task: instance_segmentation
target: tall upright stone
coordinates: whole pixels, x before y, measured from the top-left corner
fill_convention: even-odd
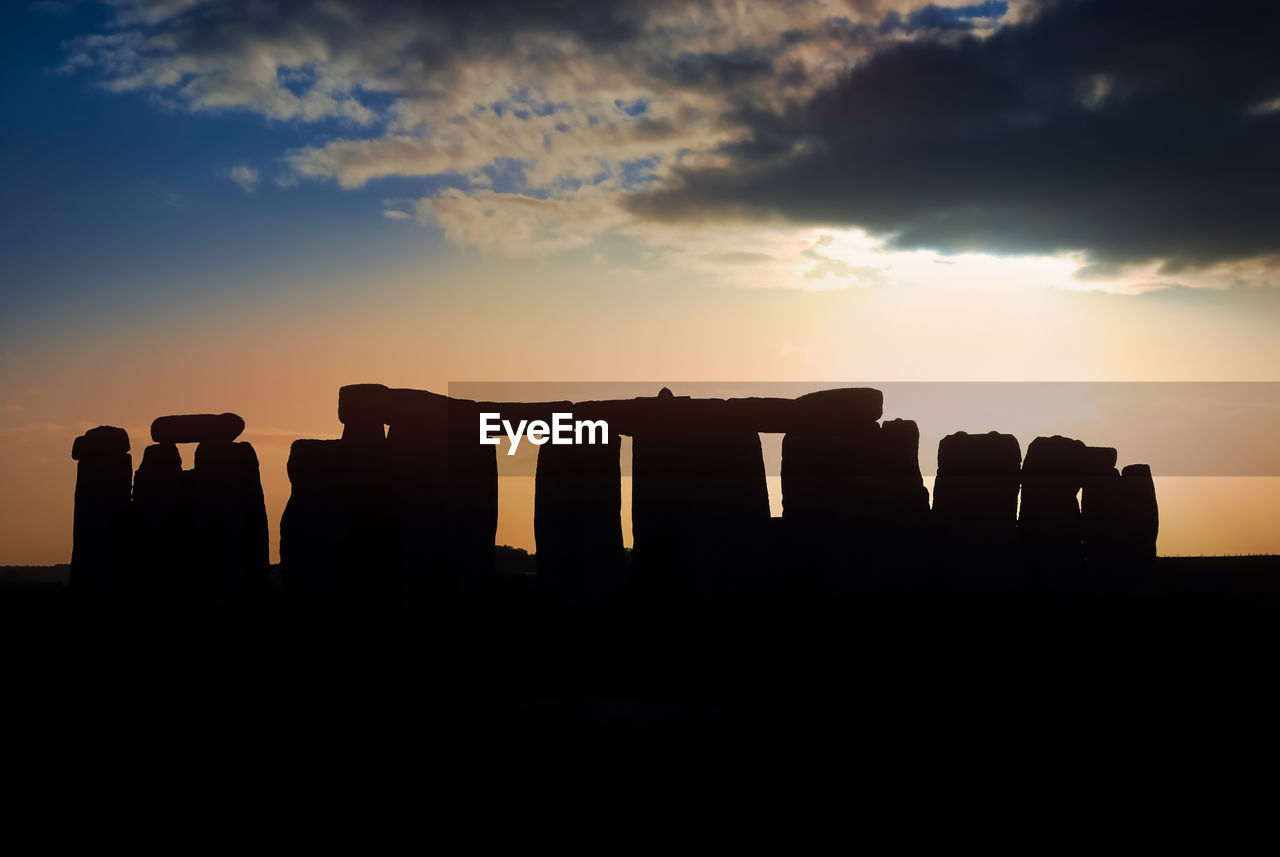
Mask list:
[[[958,555],[968,561],[997,561],[1009,559],[1016,542],[1018,498],[1021,466],[1021,449],[1015,436],[992,431],[985,434],[952,433],[939,442],[937,474],[931,516],[939,562],[945,563]]]
[[[793,586],[828,589],[863,588],[881,565],[878,547],[870,546],[883,487],[881,476],[887,472],[881,427],[876,421],[882,413],[883,399],[881,391],[867,388],[852,388],[811,393],[796,400],[796,416],[783,439],[781,473],[783,524],[786,539],[780,562]]]
[[[404,598],[400,550],[402,535],[396,508],[396,485],[400,468],[411,465],[410,461],[397,461],[395,452],[388,442],[385,426],[392,420],[393,391],[381,384],[354,384],[340,387],[338,401],[338,416],[343,425],[341,454],[346,457],[344,486],[348,503],[350,549],[347,555],[343,587],[347,605],[384,608],[403,604]]]
[[[144,603],[175,604],[185,599],[190,581],[192,520],[191,492],[193,472],[183,471],[180,452],[174,443],[156,443],[146,447],[133,482],[133,502],[134,572],[137,598]]]
[[[192,535],[193,555],[191,594],[194,603],[201,606],[222,607],[242,606],[260,597],[265,587],[268,567],[268,529],[258,461],[252,446],[248,442],[202,441],[196,449],[192,489],[193,531]]]
[[[662,591],[680,598],[698,601],[734,600],[759,595],[762,553],[769,530],[770,513],[761,447],[758,432],[705,420],[665,389],[654,401],[643,426],[633,434],[633,527],[635,556],[646,577]]]
[[[73,590],[86,599],[100,601],[113,597],[123,582],[129,565],[129,509],[132,475],[132,463],[128,434],[123,428],[99,426],[78,437],[73,444],[72,457],[77,463],[73,532],[73,547],[69,583]]]
[[[928,489],[924,485],[919,463],[919,428],[913,420],[895,419],[884,421],[880,430],[878,455],[873,464],[872,494],[876,499],[871,511],[871,518],[880,534],[880,540],[892,555],[915,557],[925,541],[930,510]]]
[[[1150,561],[1156,558],[1159,517],[1155,488],[1150,466],[1146,464],[1131,464],[1122,468],[1120,481],[1123,513],[1121,519],[1123,524],[1119,531],[1120,550],[1122,555],[1135,561]]]
[[[813,429],[789,431],[783,437],[781,473],[783,517],[790,525],[825,530],[834,529],[845,535],[869,514],[873,501],[873,486],[871,480],[877,469],[876,465],[881,445],[881,429],[876,422],[842,427],[836,430]]]
[[[784,518],[793,523],[847,528],[868,512],[873,501],[869,479],[878,469],[877,462],[880,456],[880,427],[876,421],[882,412],[882,392],[872,389],[856,388],[808,394],[797,399],[797,417],[783,438],[782,481]]]
[[[1076,559],[1081,549],[1080,514],[1076,497],[1082,486],[1081,474],[1085,445],[1080,441],[1057,435],[1050,437],[1036,437],[1029,445],[1023,462],[1018,525],[1020,542],[1025,556],[1037,559]]]
[[[344,441],[299,439],[292,444],[287,469],[291,484],[291,494],[282,516],[280,528],[280,550],[282,577],[286,598],[291,603],[312,606],[338,607],[346,605],[349,579],[357,577],[360,561],[354,536],[353,488],[359,463],[353,447]]]
[[[389,496],[396,541],[395,557],[403,601],[411,606],[452,606],[472,603],[484,597],[492,583],[498,508],[496,447],[478,444],[478,412],[467,404],[442,402],[437,412],[420,412],[396,417],[387,430]]]
[[[595,605],[616,602],[625,595],[625,559],[621,522],[620,440],[614,433],[599,444],[543,445],[537,451],[534,518],[538,587],[552,603],[567,605]]]
[[[1082,496],[1082,515],[1085,553],[1089,563],[1104,566],[1121,565],[1147,561],[1155,557],[1158,531],[1158,510],[1153,482],[1148,465],[1128,465],[1122,472],[1112,468],[1110,473],[1092,479],[1086,483]]]
[[[1019,517],[1019,535],[1024,557],[1033,562],[1075,564],[1084,556],[1084,530],[1078,494],[1094,481],[1106,479],[1114,470],[1117,450],[1107,447],[1089,447],[1080,441],[1056,435],[1051,437],[1036,437],[1029,446],[1023,465]]]

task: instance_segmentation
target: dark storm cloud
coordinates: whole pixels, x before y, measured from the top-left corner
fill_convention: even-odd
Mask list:
[[[896,246],[1005,252],[1086,251],[1097,266],[1161,259],[1169,270],[1280,253],[1280,3],[1211,4],[1067,0],[1048,4],[1026,22],[1003,27],[985,39],[967,35],[905,41],[883,48],[823,92],[782,112],[743,110],[736,117],[750,128],[746,140],[721,148],[728,165],[678,172],[676,185],[631,198],[631,210],[656,219],[709,219],[727,216],[766,217],[853,225],[893,236]]]
[[[313,39],[357,53],[372,65],[380,58],[389,69],[411,67],[423,71],[436,70],[468,54],[501,52],[510,49],[513,39],[530,34],[548,34],[568,38],[592,50],[607,51],[636,40],[642,33],[647,8],[630,0],[429,0],[332,0],[323,4],[310,0],[199,0],[191,7],[176,5],[177,28],[166,29],[167,47],[188,56],[216,54],[249,41],[274,41],[292,37]],[[384,46],[378,34],[394,29],[413,36],[393,54],[377,55]],[[144,2],[125,1],[125,7],[155,8]],[[666,6],[665,0],[656,0],[651,9]],[[133,14],[146,20],[144,11]]]
[[[428,20],[444,26],[452,35],[470,41],[502,40],[514,33],[541,31],[570,34],[582,42],[607,47],[631,40],[641,33],[646,7],[631,0],[423,0],[340,0],[323,4],[310,0],[219,0],[215,3],[197,3],[188,8],[178,3],[174,12],[187,12],[194,39],[202,33],[216,35],[219,22],[234,22],[244,29],[264,33],[290,27],[295,22],[328,20],[333,30],[345,28],[358,32],[359,22],[373,20],[410,22]],[[147,18],[148,3],[131,1],[119,5],[138,8],[135,17]],[[653,5],[668,5],[661,0]]]
[[[773,73],[774,52],[755,48],[750,48],[723,53],[702,52],[698,53],[685,52],[673,57],[654,60],[647,65],[650,75],[678,86],[695,88],[710,87],[724,89],[732,88],[761,79]]]

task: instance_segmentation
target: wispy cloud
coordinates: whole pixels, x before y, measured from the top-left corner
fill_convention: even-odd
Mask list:
[[[241,187],[246,193],[251,194],[255,193],[260,180],[260,172],[255,168],[245,165],[236,165],[227,170],[227,177]]]

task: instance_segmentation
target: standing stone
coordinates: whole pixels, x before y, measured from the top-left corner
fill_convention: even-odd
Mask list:
[[[357,439],[345,439],[341,441],[349,450],[350,461],[347,487],[351,513],[351,550],[344,585],[348,605],[380,608],[394,607],[403,601],[398,551],[400,540],[393,487],[397,469],[402,466],[388,442],[376,437],[367,436]]]
[[[919,430],[915,421],[900,419],[886,420],[881,426],[878,455],[873,465],[873,489],[871,493],[875,497],[871,517],[880,534],[880,540],[891,555],[913,557],[918,553],[925,538],[930,508],[928,490],[924,485],[919,463]]]
[[[1131,464],[1123,468],[1120,479],[1123,516],[1123,526],[1120,530],[1120,548],[1122,555],[1135,561],[1150,561],[1156,559],[1156,545],[1159,528],[1158,506],[1150,466],[1146,464]]]
[[[89,600],[100,601],[113,597],[123,582],[129,563],[129,509],[132,475],[129,437],[123,428],[99,426],[78,437],[73,444],[72,458],[78,462],[73,525],[73,550],[68,585],[81,596]]]
[[[1122,517],[1121,500],[1120,471],[1113,466],[1109,472],[1091,478],[1086,484],[1081,495],[1081,525],[1085,556],[1090,563],[1107,564],[1116,557],[1119,550],[1120,533],[1118,529]]]
[[[293,603],[315,606],[341,607],[346,602],[348,579],[355,577],[360,558],[356,552],[353,525],[353,488],[357,463],[352,445],[336,440],[303,440],[292,443],[287,469],[291,484],[291,494],[281,519],[280,540],[281,571],[286,598]]]
[[[191,506],[191,472],[183,472],[180,452],[174,443],[159,443],[147,446],[134,478],[133,501],[134,568],[138,599],[143,603],[176,604],[185,599],[190,576],[192,511]]]
[[[931,515],[939,561],[945,562],[958,555],[968,560],[995,561],[1008,559],[1017,537],[1017,514],[1021,464],[1020,445],[1014,436],[993,431],[985,434],[954,433],[943,438],[938,448],[938,466]]]
[[[760,594],[770,516],[766,482],[759,435],[753,431],[682,419],[676,409],[665,419],[662,400],[674,401],[666,389],[647,425],[633,435],[633,525],[635,557],[647,576],[661,591],[695,601],[735,600]]]
[[[1033,562],[1076,563],[1083,555],[1083,521],[1077,495],[1093,481],[1105,478],[1114,471],[1116,452],[1115,448],[1087,446],[1081,441],[1055,435],[1051,437],[1036,437],[1029,446],[1022,470],[1022,484],[1019,517],[1019,534],[1024,556]]]
[[[870,422],[829,429],[813,428],[790,431],[783,438],[782,467],[783,517],[792,525],[812,526],[827,531],[838,531],[842,538],[848,535],[847,531],[867,516],[873,503],[871,477],[876,471],[881,445],[881,431],[878,423]]]
[[[534,520],[538,586],[552,603],[568,605],[593,605],[616,602],[624,596],[625,559],[621,523],[620,440],[615,433],[605,443],[565,445],[545,444],[538,449],[536,474]]]
[[[1056,435],[1051,437],[1037,437],[1030,443],[1023,464],[1018,526],[1020,541],[1025,557],[1034,560],[1077,560],[1082,549],[1079,506],[1076,498],[1082,487],[1085,444],[1080,441]]]
[[[918,559],[925,540],[929,505],[918,462],[919,431],[914,421],[888,420],[881,426],[870,420],[871,408],[865,407],[855,414],[828,414],[810,425],[787,433],[783,443],[782,480],[784,521],[788,535],[788,555],[793,576],[822,581],[821,586],[839,591],[880,590],[906,585],[905,567]]]
[[[1082,513],[1086,556],[1090,563],[1108,565],[1140,563],[1154,558],[1156,538],[1158,534],[1158,512],[1153,483],[1148,465],[1129,465],[1121,472],[1112,468],[1109,474],[1094,478],[1086,483],[1082,497]]]
[[[796,398],[793,418],[783,439],[781,471],[783,549],[779,552],[777,572],[786,576],[789,587],[843,590],[854,584],[854,574],[862,585],[875,561],[866,555],[866,536],[870,529],[881,443],[878,420],[883,411],[883,393],[871,388],[845,388],[815,392]]]
[[[357,384],[340,387],[338,401],[338,418],[343,423],[342,442],[347,457],[345,489],[348,502],[350,548],[347,555],[343,585],[346,604],[353,606],[387,608],[399,604],[403,599],[399,550],[400,546],[399,522],[396,515],[394,491],[395,471],[400,465],[387,441],[385,425],[390,419],[391,392],[382,384]]]
[[[478,443],[478,411],[459,405],[450,405],[437,415],[426,414],[392,423],[387,433],[389,495],[396,542],[395,559],[403,601],[410,606],[452,606],[474,603],[486,595],[492,583],[498,508],[496,447]]]
[[[245,605],[263,595],[268,567],[268,529],[257,457],[251,444],[243,442],[205,441],[196,448],[193,487],[193,561],[191,594],[195,604],[202,606],[229,607]]]
[[[873,476],[881,444],[881,430],[876,422],[837,423],[832,426],[814,425],[787,432],[783,437],[781,476],[785,552],[779,570],[787,575],[789,585],[802,589],[815,588],[824,591],[843,591],[864,586],[878,560],[868,548],[877,485]]]
[[[782,468],[783,516],[791,525],[838,530],[842,537],[847,537],[849,528],[865,520],[875,503],[873,478],[883,471],[880,425],[876,422],[882,412],[882,392],[867,387],[822,391],[797,398],[795,425],[784,435]]]

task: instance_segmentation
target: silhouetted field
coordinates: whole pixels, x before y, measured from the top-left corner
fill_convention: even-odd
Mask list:
[[[124,845],[134,852],[543,853],[813,853],[860,848],[907,852],[977,845],[1030,852],[1180,847],[1225,854],[1269,835],[1276,806],[1280,710],[1273,687],[1280,661],[1280,557],[1160,560],[1156,575],[1176,582],[1159,595],[956,597],[701,608],[637,604],[626,609],[566,611],[528,605],[520,555],[511,554],[503,604],[465,613],[207,612],[97,612],[69,603],[60,584],[0,587],[6,780],[17,794],[5,802],[6,825],[32,829],[50,852],[69,839]]]

